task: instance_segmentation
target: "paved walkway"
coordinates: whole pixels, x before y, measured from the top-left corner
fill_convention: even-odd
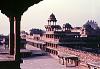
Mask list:
[[[50,56],[40,56],[38,57],[31,58],[25,59],[24,58],[24,62],[25,63],[21,64],[21,68],[23,69],[80,69],[78,67],[74,68],[76,67],[70,67],[66,68],[66,66],[64,65],[59,64],[58,61],[54,59]]]
[[[87,68],[83,66],[75,67],[69,67],[65,68],[67,67],[64,65],[59,64],[58,60],[56,59],[55,59],[49,55],[45,56],[39,56],[35,57],[25,58],[23,59],[23,63],[21,65],[21,69],[83,69],[87,69]],[[34,50],[40,50],[40,49],[30,46],[28,46],[27,49]]]
[[[46,52],[40,49],[27,44],[26,47],[26,49],[31,51],[33,55],[44,54],[48,54]]]

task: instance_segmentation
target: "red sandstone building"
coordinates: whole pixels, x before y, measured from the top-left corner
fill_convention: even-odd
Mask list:
[[[99,60],[100,62],[100,59],[98,55],[99,54],[91,55],[88,54],[90,53],[85,53],[84,50],[86,51],[93,52],[94,54],[95,49],[97,53],[99,52],[97,51],[100,47],[99,48],[100,43],[99,40],[99,36],[98,38],[93,36],[96,36],[92,34],[93,37],[91,37],[91,36],[88,31],[88,34],[86,30],[84,27],[75,27],[73,28],[69,23],[63,24],[63,27],[61,27],[61,26],[57,24],[57,20],[54,14],[52,13],[49,18],[48,20],[48,24],[46,25],[45,26],[46,31],[45,32],[42,36],[39,34],[27,35],[26,37],[26,41],[30,44],[43,50],[49,53],[59,57],[59,61],[62,60],[63,60],[62,64],[66,64],[67,67],[67,63],[70,61],[72,61],[71,64],[74,60],[74,65],[77,66],[79,61],[80,60],[85,62],[89,62],[85,60],[91,59],[91,61],[95,61],[95,58],[92,59],[91,56],[96,57],[97,57],[96,60],[96,61]],[[81,50],[83,51],[80,51]],[[87,55],[89,56],[86,56]]]

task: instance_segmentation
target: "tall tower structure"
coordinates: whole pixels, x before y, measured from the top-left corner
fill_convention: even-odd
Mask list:
[[[61,29],[60,25],[58,25],[56,24],[57,20],[54,14],[52,13],[48,19],[48,25],[45,25],[46,31],[56,31],[60,29]]]
[[[48,25],[57,25],[56,24],[57,21],[55,15],[52,13],[49,18],[48,21]],[[54,24],[52,24],[52,23],[53,23]]]

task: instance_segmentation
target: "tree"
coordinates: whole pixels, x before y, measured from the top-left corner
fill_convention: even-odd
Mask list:
[[[32,29],[34,28],[30,29],[30,35],[36,34],[40,34],[42,36],[44,32],[44,31],[40,29],[34,29],[36,28]]]

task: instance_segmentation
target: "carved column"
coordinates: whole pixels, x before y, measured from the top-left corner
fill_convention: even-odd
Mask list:
[[[12,15],[10,18],[9,16],[10,26],[10,32],[9,39],[9,43],[10,55],[14,55],[14,17]]]

